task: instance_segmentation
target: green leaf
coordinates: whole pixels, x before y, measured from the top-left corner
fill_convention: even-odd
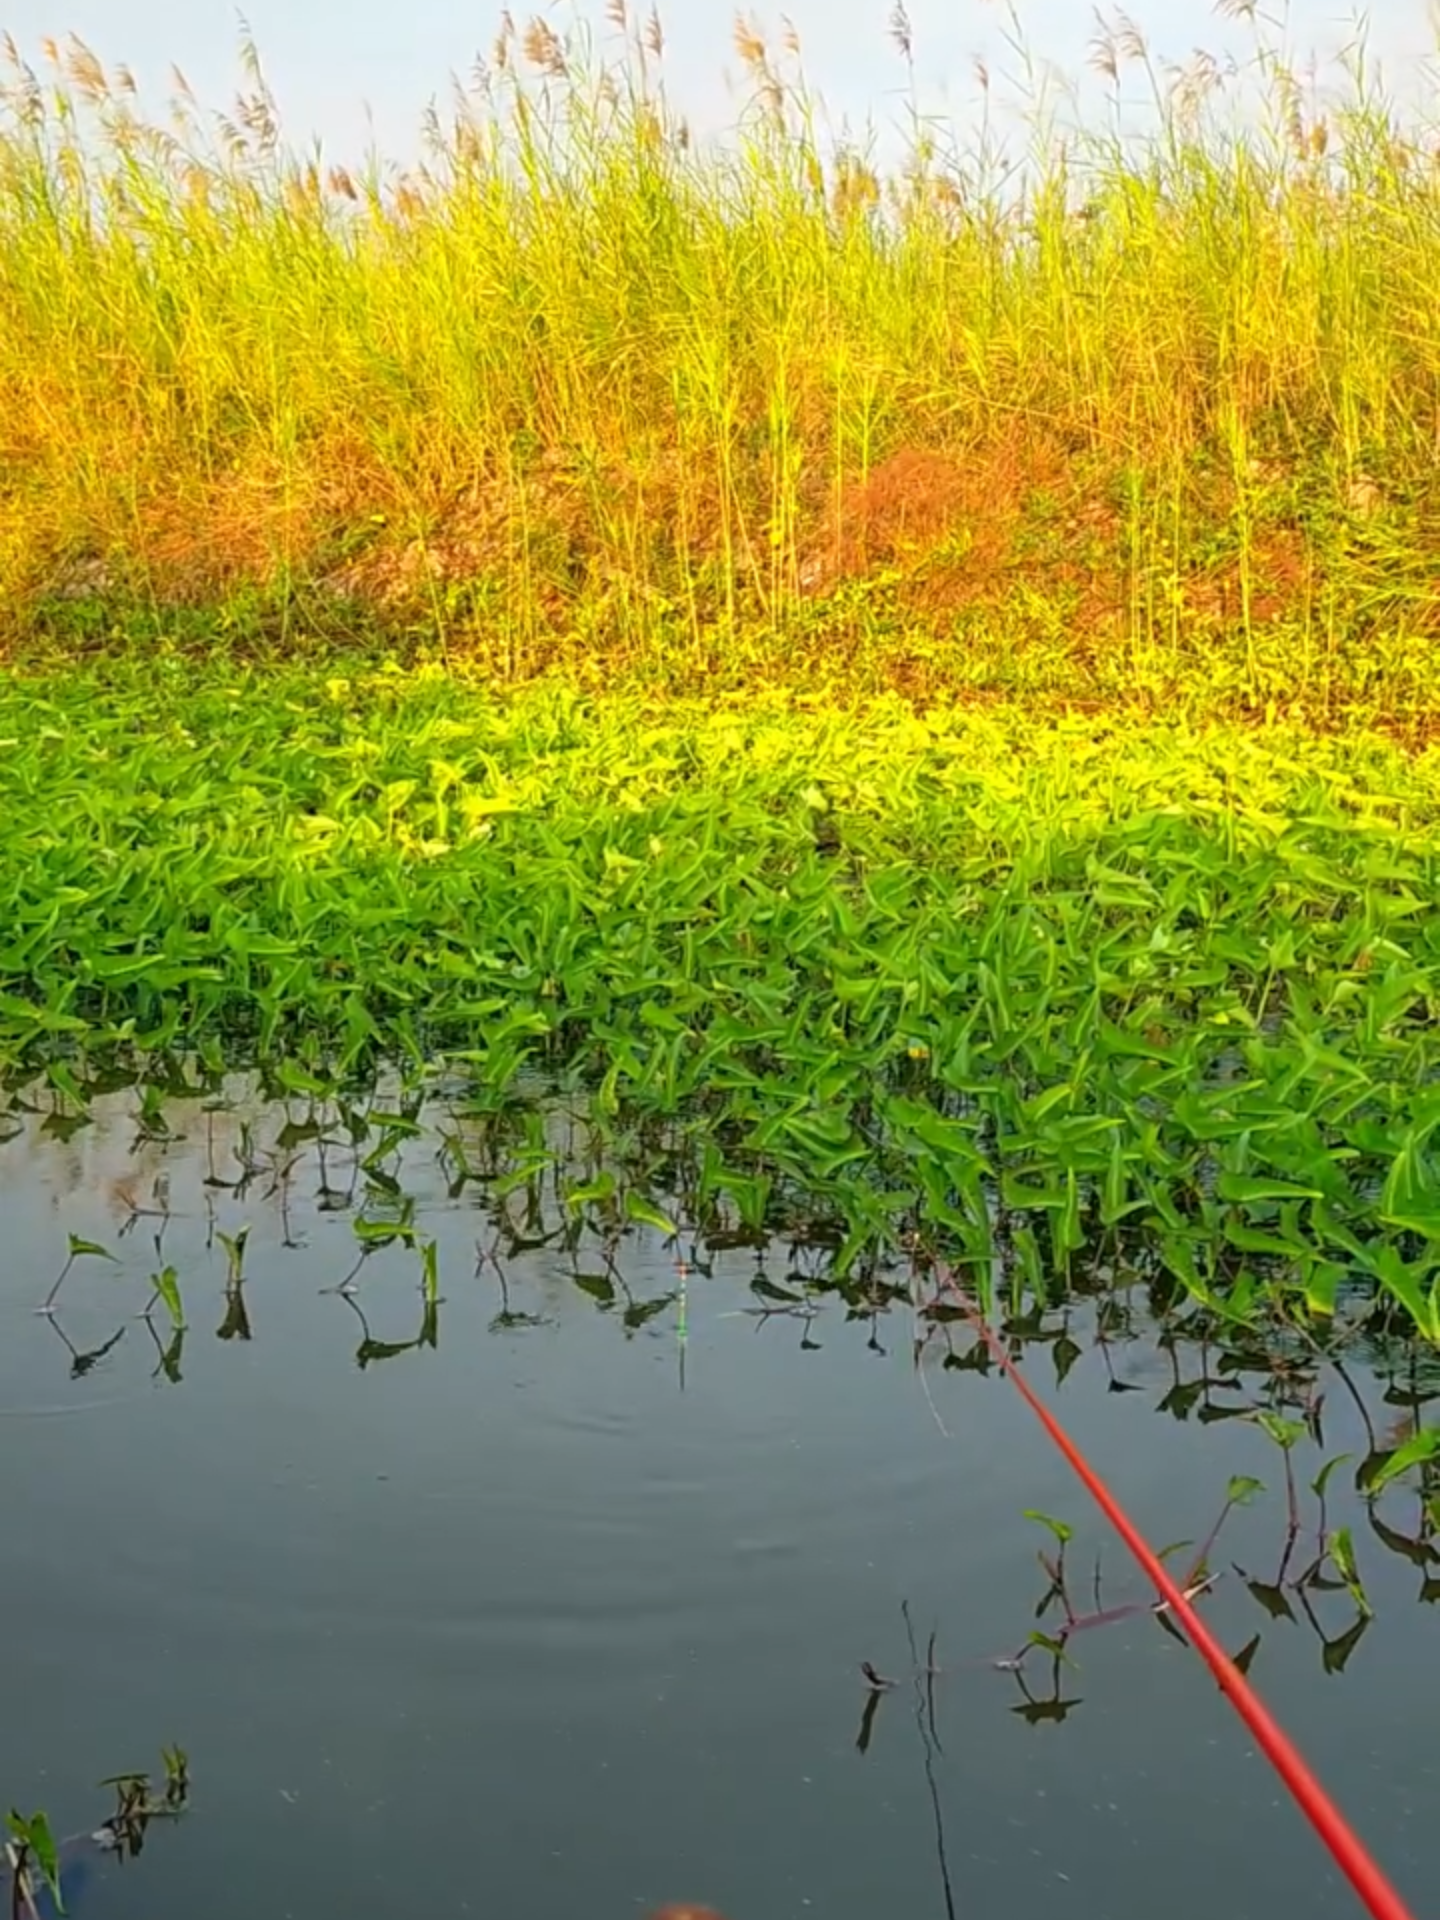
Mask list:
[[[185,1325],[177,1272],[173,1265],[167,1265],[150,1277],[155,1296],[162,1301],[175,1328],[183,1329]]]
[[[227,1254],[227,1286],[232,1288],[240,1285],[243,1275],[244,1254],[251,1227],[247,1224],[241,1226],[233,1237],[220,1230],[217,1235]]]
[[[1381,1194],[1379,1204],[1380,1216],[1387,1224],[1413,1232],[1429,1240],[1440,1240],[1440,1184],[1434,1179],[1421,1151],[1421,1140],[1433,1129],[1429,1125],[1412,1131],[1396,1154]]]
[[[1243,1204],[1271,1202],[1289,1199],[1322,1200],[1324,1196],[1320,1189],[1273,1177],[1253,1177],[1230,1172],[1221,1172],[1217,1182],[1217,1190],[1221,1198],[1227,1202]]]
[[[1359,1576],[1350,1529],[1342,1527],[1331,1533],[1328,1543],[1330,1556],[1362,1614],[1368,1617],[1372,1610]]]
[[[1331,1476],[1338,1468],[1353,1456],[1349,1453],[1344,1453],[1333,1457],[1325,1462],[1316,1478],[1310,1485],[1317,1499],[1323,1499]]]
[[[1047,1528],[1062,1546],[1073,1538],[1073,1529],[1066,1523],[1039,1510],[1025,1509],[1023,1516],[1027,1519],[1033,1521]]]
[[[624,1202],[625,1216],[630,1222],[650,1227],[669,1239],[678,1238],[680,1229],[666,1214],[632,1190],[626,1190]]]
[[[433,1239],[426,1240],[421,1248],[422,1268],[422,1291],[427,1302],[435,1302],[438,1298],[438,1243]]]
[[[1366,1490],[1367,1494],[1373,1496],[1405,1472],[1440,1456],[1440,1429],[1426,1429],[1417,1433],[1399,1447],[1380,1465],[1369,1479]]]
[[[411,1247],[415,1242],[415,1229],[407,1217],[397,1221],[357,1216],[352,1222],[352,1231],[356,1239],[367,1249],[391,1245],[398,1242]]]
[[[592,1180],[567,1186],[565,1197],[567,1206],[577,1211],[592,1203],[606,1203],[614,1198],[618,1184],[615,1174],[607,1169]]]
[[[38,1869],[59,1914],[63,1916],[66,1911],[62,1900],[58,1850],[47,1816],[42,1810],[26,1818],[12,1808],[7,1817],[7,1826],[13,1840],[25,1853],[28,1862]]]
[[[1287,1419],[1267,1409],[1256,1409],[1252,1416],[1275,1443],[1287,1452],[1306,1437],[1307,1430],[1304,1423]]]
[[[68,1252],[71,1259],[87,1256],[98,1257],[116,1263],[117,1257],[101,1244],[84,1239],[71,1233],[68,1237]]]
[[[1025,1645],[1040,1648],[1068,1666],[1073,1666],[1073,1662],[1067,1651],[1064,1642],[1037,1629],[1033,1629],[1027,1636]]]

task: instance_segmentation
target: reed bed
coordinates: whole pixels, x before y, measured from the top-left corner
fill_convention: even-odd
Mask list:
[[[892,172],[826,136],[795,45],[736,27],[750,103],[733,140],[696,142],[665,91],[663,26],[612,1],[615,56],[506,18],[489,58],[425,128],[424,159],[408,172],[349,168],[288,145],[253,46],[233,110],[208,116],[179,77],[169,122],[146,117],[133,78],[74,40],[28,57],[12,44],[0,128],[0,600],[7,643],[79,646],[142,622],[206,624],[282,642],[423,635],[508,682],[553,669],[685,687],[805,675],[928,696],[955,685],[1114,701],[1201,689],[1211,704],[1430,720],[1440,424],[1440,172],[1434,128],[1404,125],[1355,66],[1318,113],[1275,52],[1255,49],[1267,114],[1237,120],[1214,61],[1166,75],[1124,23],[1096,40],[1095,63],[1117,88],[1129,67],[1150,72],[1157,112],[1150,135],[1040,133],[1013,167],[992,140],[950,146],[917,114],[908,153]],[[898,71],[922,58],[900,6],[890,22]]]

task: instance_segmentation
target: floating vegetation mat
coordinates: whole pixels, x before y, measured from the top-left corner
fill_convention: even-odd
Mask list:
[[[499,1113],[525,1083],[584,1098],[592,1114],[683,1127],[702,1171],[697,1206],[727,1195],[756,1229],[787,1182],[835,1222],[838,1272],[912,1244],[930,1245],[988,1289],[1047,1298],[1102,1248],[1113,1262],[1143,1242],[1175,1287],[1221,1318],[1390,1316],[1440,1338],[1440,1172],[1434,1164],[1439,756],[1411,756],[1366,735],[1326,741],[1285,729],[1184,729],[877,703],[859,713],[758,698],[725,707],[591,700],[545,685],[503,702],[440,671],[229,673],[159,657],[0,688],[5,843],[0,862],[0,1038],[13,1095],[51,1102],[56,1123],[81,1123],[96,1091],[140,1078],[151,1092],[205,1091],[235,1062],[259,1062],[276,1090],[320,1101],[370,1079],[381,1060],[458,1073]]]

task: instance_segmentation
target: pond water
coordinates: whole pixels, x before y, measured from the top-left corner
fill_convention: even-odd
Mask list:
[[[646,1225],[608,1235],[518,1180],[457,1179],[435,1115],[364,1169],[370,1146],[242,1098],[157,1109],[117,1092],[82,1129],[19,1110],[0,1156],[0,1442],[4,1457],[7,1683],[0,1723],[0,1794],[68,1833],[93,1827],[110,1804],[95,1782],[182,1743],[194,1770],[191,1809],[132,1862],[93,1874],[72,1905],[83,1920],[483,1915],[502,1920],[626,1920],[668,1900],[707,1901],[735,1920],[945,1920],[949,1914],[1132,1920],[1352,1915],[1360,1909],[1196,1658],[1146,1610],[1146,1586],[1001,1375],[965,1365],[970,1333],[813,1289],[814,1250],[672,1243]],[[1425,1412],[1430,1391],[1401,1353],[1268,1375],[1147,1320],[1143,1291],[1048,1316],[1027,1368],[1155,1544],[1206,1538],[1237,1475],[1265,1485],[1226,1517],[1206,1614],[1233,1652],[1259,1634],[1251,1677],[1419,1913],[1433,1908],[1440,1877],[1437,1554],[1411,1474],[1366,1508],[1352,1466]],[[1035,1629],[1055,1540],[1027,1509],[1066,1521],[1069,1604],[1134,1610],[1074,1638],[1066,1667],[1034,1648],[1019,1676],[993,1667]],[[1338,1452],[1325,1524],[1350,1526],[1373,1621],[1344,1590],[1286,1586],[1316,1555],[1318,1468]],[[1281,1450],[1246,1408],[1316,1405],[1320,1428],[1293,1448],[1300,1533],[1289,1550]],[[68,1235],[109,1250],[77,1255],[47,1317],[36,1312],[66,1263]],[[169,1268],[188,1327],[175,1329],[150,1279]],[[897,1682],[866,1716],[861,1661]],[[243,1287],[227,1289],[227,1248],[244,1227]]]

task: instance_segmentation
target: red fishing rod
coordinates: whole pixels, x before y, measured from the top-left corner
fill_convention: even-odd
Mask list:
[[[937,1275],[1000,1366],[1075,1471],[1183,1627],[1209,1667],[1220,1688],[1234,1706],[1375,1920],[1414,1920],[1407,1907],[1288,1738],[1110,1492],[1059,1423],[1030,1387],[1017,1365],[974,1304],[968,1300],[947,1268],[936,1262]]]

